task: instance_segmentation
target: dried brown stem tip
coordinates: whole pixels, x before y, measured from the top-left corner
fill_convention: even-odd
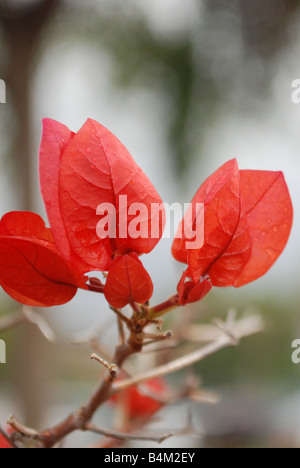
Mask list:
[[[109,372],[111,377],[112,378],[114,379],[117,375],[119,371],[119,369],[117,365],[112,363],[112,364],[109,363],[94,353],[91,355],[91,359],[94,360],[95,360],[105,367]]]
[[[12,427],[15,431],[25,437],[27,437],[31,439],[38,440],[39,438],[39,433],[35,430],[31,428],[29,428],[23,425],[12,415],[10,415],[7,421],[7,424]]]

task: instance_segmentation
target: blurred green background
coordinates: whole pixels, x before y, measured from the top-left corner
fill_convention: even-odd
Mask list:
[[[295,223],[289,244],[282,257],[266,277],[240,290],[214,290],[195,310],[196,320],[201,323],[225,314],[232,306],[241,313],[251,305],[265,316],[267,326],[264,334],[246,340],[239,348],[223,352],[196,366],[205,387],[217,390],[225,397],[217,407],[195,407],[199,423],[207,435],[201,442],[202,446],[300,446],[300,367],[291,363],[291,342],[300,337],[299,290],[300,132],[300,106],[292,103],[292,82],[300,76],[300,2],[296,0],[155,0],[148,2],[142,0],[2,0],[0,4],[0,77],[7,83],[7,104],[0,104],[0,215],[10,210],[44,211],[38,188],[37,162],[42,117],[50,117],[62,122],[76,132],[88,117],[98,120],[120,138],[153,182],[165,202],[189,202],[201,182],[221,164],[232,157],[237,157],[241,168],[282,170],[289,185],[295,209]],[[103,300],[81,293],[67,306],[43,312],[57,333],[58,345],[49,345],[29,324],[0,336],[7,341],[7,365],[0,365],[0,423],[12,412],[32,425],[41,427],[57,420],[87,396],[96,379],[95,366],[88,362],[89,348],[72,348],[70,341],[73,335],[98,322],[103,322],[103,339],[108,347],[114,333],[110,326],[111,317]],[[152,276],[156,287],[154,300],[159,301],[174,293],[181,269],[170,256],[171,240],[163,239],[155,252],[144,258],[144,263]],[[6,314],[19,306],[1,293],[0,314]],[[166,426],[179,416],[176,408],[171,415],[164,414]],[[77,435],[70,445],[82,444]],[[184,310],[174,312],[174,323]],[[175,443],[189,445],[188,439]]]

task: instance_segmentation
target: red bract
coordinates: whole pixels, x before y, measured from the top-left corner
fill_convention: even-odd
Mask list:
[[[139,254],[150,252],[158,242],[163,232],[164,222],[159,212],[151,219],[151,209],[153,204],[162,204],[161,199],[148,179],[119,140],[103,126],[92,120],[88,120],[77,134],[73,134],[64,126],[47,118],[44,122],[44,131],[40,153],[41,188],[54,238],[58,248],[79,271],[108,270],[113,254],[125,254],[132,252]],[[120,206],[120,196],[127,197],[127,206],[142,202],[148,211],[146,222],[150,233],[154,222],[158,235],[154,238],[147,236],[135,238],[128,236],[128,227],[136,214],[130,214],[127,220],[123,209]],[[99,238],[95,229],[101,218],[96,212],[100,204],[109,204],[115,207],[117,220],[115,237]]]
[[[183,273],[183,274],[177,288],[178,293],[179,297],[179,301],[178,304],[183,306],[187,304],[197,302],[202,300],[209,293],[212,288],[212,284],[209,280],[205,280],[198,283],[198,284],[191,280],[189,280],[187,271]]]
[[[13,446],[9,440],[5,433],[0,430],[0,449],[8,449],[13,448]]]
[[[192,280],[188,288],[196,287],[200,280],[208,276],[213,286],[231,286],[240,287],[257,279],[265,274],[275,262],[282,252],[289,238],[293,217],[293,210],[289,192],[282,173],[266,171],[239,171],[236,160],[227,162],[200,187],[191,204],[204,203],[204,244],[198,248],[189,250],[186,247],[187,238],[175,239],[173,244],[172,253],[177,260],[188,264],[188,269],[181,281],[184,283],[187,277]],[[195,219],[185,218],[181,224],[191,223],[195,229]]]
[[[132,253],[131,254],[117,257],[112,264],[105,284],[104,293],[107,300],[114,308],[124,308],[127,304],[135,302],[143,304],[151,298],[153,293],[153,287],[152,280],[140,261],[136,254]]]
[[[26,305],[41,307],[47,307],[64,304],[72,299],[76,293],[78,287],[85,288],[86,278],[80,274],[62,258],[52,240],[51,231],[45,227],[43,220],[36,214],[25,212],[13,212],[5,215],[0,222],[0,284],[7,293],[16,300]]]
[[[148,419],[152,417],[156,413],[164,406],[163,402],[158,401],[168,395],[168,387],[165,381],[159,378],[153,378],[138,386],[134,386],[112,397],[111,402],[124,405],[127,416],[129,420]]]

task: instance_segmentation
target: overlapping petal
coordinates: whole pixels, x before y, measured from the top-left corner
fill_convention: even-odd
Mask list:
[[[289,237],[293,220],[293,209],[287,185],[282,172],[260,171],[239,171],[236,160],[232,160],[221,167],[201,186],[191,204],[204,203],[204,216],[202,228],[204,232],[204,241],[201,247],[189,250],[186,247],[186,240],[182,227],[185,222],[191,222],[185,218],[179,228],[179,232],[183,232],[182,238],[174,240],[172,252],[177,260],[188,264],[187,276],[191,278],[191,284],[185,288],[199,287],[199,281],[208,277],[214,286],[230,286],[239,287],[249,283],[261,277],[268,271],[278,258],[284,249]]]
[[[78,288],[86,288],[85,284],[87,279],[64,260],[53,243],[51,231],[46,227],[42,219],[34,213],[20,212],[13,212],[5,215],[0,222],[0,284],[7,293],[17,301],[23,304],[32,306],[45,307],[63,304],[70,301],[75,295]]]
[[[104,290],[104,293],[107,300],[114,308],[124,308],[127,304],[135,302],[142,304],[146,303],[152,296],[153,292],[153,284],[151,279],[135,252],[131,254],[117,257],[112,264],[108,275]]]
[[[41,186],[50,223],[56,244],[61,253],[75,266],[82,271],[102,270],[109,270],[113,255],[134,252],[138,254],[149,253],[160,240],[164,227],[164,217],[160,211],[152,211],[153,205],[161,205],[162,201],[151,183],[123,145],[111,132],[94,120],[89,119],[75,136],[65,127],[56,122],[44,120],[44,133],[41,145]],[[116,215],[116,224],[115,235],[102,238],[97,235],[97,226],[102,217],[97,212],[100,205],[104,206],[108,204],[114,207]],[[142,231],[140,236],[131,236],[129,226],[136,216],[134,212],[130,213],[129,208],[135,209],[136,204],[143,204],[144,217],[141,221]],[[155,236],[150,235],[153,230],[158,234]]]

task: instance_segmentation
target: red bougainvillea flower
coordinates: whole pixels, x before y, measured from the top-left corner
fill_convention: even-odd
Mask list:
[[[0,222],[0,284],[5,291],[18,302],[29,306],[46,307],[63,304],[71,300],[75,295],[78,288],[86,289],[86,278],[78,272],[62,258],[53,241],[51,230],[45,227],[43,220],[37,215],[29,212],[12,212],[5,215]]]
[[[0,429],[0,449],[7,449],[14,448],[7,435]]]
[[[237,160],[231,160],[224,165],[205,181],[192,200],[192,204],[200,203],[204,204],[204,240],[202,246],[196,249],[186,249],[187,239],[183,236],[174,240],[172,251],[174,257],[179,261],[188,264],[188,268],[183,277],[178,287],[185,290],[181,295],[183,304],[186,300],[190,303],[189,294],[193,291],[201,296],[201,289],[198,283],[207,277],[213,286],[230,286],[239,287],[247,284],[261,277],[268,271],[278,258],[286,246],[291,230],[293,218],[293,209],[288,189],[282,172],[239,170]],[[179,232],[184,232],[185,223],[193,224],[190,229],[195,228],[195,219],[184,218],[179,228]]]
[[[153,378],[138,386],[134,386],[113,396],[110,401],[115,404],[120,404],[125,406],[125,411],[129,421],[138,420],[145,420],[149,419],[163,407],[164,405],[162,401],[169,392],[167,384],[163,379],[157,378]]]
[[[161,205],[162,201],[150,181],[135,162],[127,150],[117,138],[103,126],[92,120],[88,120],[77,134],[72,133],[67,127],[53,120],[45,119],[40,152],[40,171],[41,189],[56,246],[68,261],[83,273],[97,270],[108,271],[114,254],[126,254],[132,252],[137,254],[148,253],[154,248],[161,238],[164,227],[164,217],[159,211],[153,216],[151,209],[153,204]],[[134,238],[128,234],[130,222],[135,218],[136,213],[125,213],[121,200],[126,201],[126,207],[142,203],[147,210],[146,223],[150,231],[154,222],[157,236],[143,236]],[[97,225],[105,213],[97,213],[99,206],[109,205],[115,207],[117,221],[115,237],[100,238],[97,233]]]
[[[135,302],[142,304],[148,301],[152,297],[153,291],[153,287],[152,280],[135,253],[123,256],[118,256],[111,265],[104,289],[104,293],[107,300],[114,308],[124,308],[127,304]]]

